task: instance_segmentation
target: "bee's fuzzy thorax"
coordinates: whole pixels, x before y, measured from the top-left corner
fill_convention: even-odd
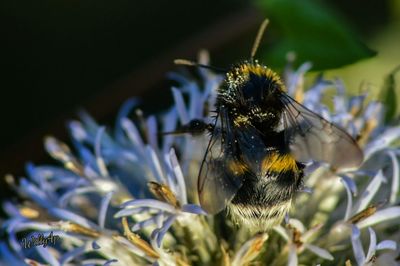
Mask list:
[[[238,124],[249,124],[250,120],[261,121],[271,121],[271,125],[276,123],[279,118],[277,115],[281,112],[282,106],[278,99],[279,95],[285,91],[285,86],[278,74],[266,66],[255,61],[246,61],[233,65],[227,73],[224,83],[218,90],[217,107],[224,106],[229,110],[231,116],[235,119],[234,123]]]
[[[286,91],[285,86],[278,74],[266,66],[259,64],[257,60],[253,62],[245,61],[241,63],[235,65],[227,72],[225,81],[226,85],[220,88],[219,93],[222,94],[229,102],[229,99],[233,100],[237,100],[236,96],[237,97],[242,96],[240,92],[241,87],[247,82],[252,82],[252,77],[264,78],[268,83],[273,84],[281,91]],[[266,87],[261,89],[267,89]]]

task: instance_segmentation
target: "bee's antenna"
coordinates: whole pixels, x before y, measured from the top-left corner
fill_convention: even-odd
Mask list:
[[[260,26],[251,51],[251,59],[253,59],[256,53],[266,28],[269,22],[269,20],[267,19],[265,19]]]
[[[228,71],[225,69],[213,66],[201,64],[196,62],[184,59],[175,59],[174,62],[175,64],[180,65],[192,66],[204,68],[213,70],[217,72],[224,73],[225,73]]]

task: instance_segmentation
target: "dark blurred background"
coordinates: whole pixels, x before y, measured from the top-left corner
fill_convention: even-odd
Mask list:
[[[75,117],[76,109],[82,107],[90,112],[100,123],[111,125],[119,106],[129,97],[139,96],[144,99],[144,110],[149,113],[168,107],[169,92],[169,82],[165,77],[166,72],[178,69],[171,63],[174,58],[184,58],[195,59],[197,51],[202,48],[210,49],[213,65],[227,66],[236,60],[248,57],[257,28],[264,17],[268,16],[271,20],[270,27],[261,48],[260,57],[270,59],[269,64],[280,69],[284,61],[284,53],[291,49],[297,50],[299,61],[312,60],[316,70],[341,67],[374,56],[374,46],[371,50],[366,43],[374,41],[381,32],[397,21],[399,14],[395,0],[314,1],[308,0],[303,2],[286,0],[256,1],[221,0],[185,1],[181,0],[169,1],[154,0],[150,1],[119,0],[115,1],[40,0],[36,1],[20,0],[5,0],[0,3],[1,40],[0,45],[2,70],[0,82],[1,90],[0,118],[1,123],[0,140],[0,177],[9,172],[17,176],[23,174],[24,163],[29,160],[39,163],[49,160],[45,155],[42,146],[43,135],[51,134],[63,140],[68,140],[65,125],[67,120]]]

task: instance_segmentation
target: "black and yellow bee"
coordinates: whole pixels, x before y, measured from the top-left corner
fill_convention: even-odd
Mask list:
[[[184,127],[184,132],[196,132],[208,130],[211,134],[198,177],[198,193],[201,207],[211,214],[215,214],[226,208],[235,221],[259,230],[265,230],[281,221],[290,208],[296,192],[302,187],[304,163],[310,160],[327,162],[333,168],[339,169],[356,167],[363,161],[363,154],[356,142],[348,133],[308,109],[286,94],[284,84],[279,76],[269,68],[259,63],[254,58],[260,39],[268,21],[266,20],[261,26],[253,47],[250,60],[233,65],[227,72],[223,83],[218,90],[216,105],[216,115],[212,124],[208,124],[200,120],[194,120]],[[211,67],[178,59],[177,63],[205,67]]]

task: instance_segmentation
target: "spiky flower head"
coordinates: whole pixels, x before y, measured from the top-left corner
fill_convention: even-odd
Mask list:
[[[73,149],[53,137],[46,137],[45,148],[58,163],[54,165],[26,165],[27,175],[16,180],[11,176],[6,177],[8,182],[23,200],[19,202],[8,200],[2,203],[8,218],[2,222],[3,237],[0,243],[1,265],[42,265],[203,265],[207,264],[244,265],[258,261],[260,265],[373,265],[397,265],[399,253],[396,243],[400,243],[399,217],[399,154],[400,126],[383,123],[383,105],[375,101],[366,102],[367,94],[349,97],[340,80],[326,80],[320,76],[309,88],[304,89],[304,75],[311,65],[305,64],[296,70],[287,68],[283,76],[288,93],[313,111],[344,128],[353,136],[357,136],[366,158],[360,168],[345,172],[334,171],[325,165],[314,163],[307,165],[304,193],[299,193],[293,208],[282,224],[265,233],[255,235],[231,222],[224,213],[213,216],[207,215],[198,204],[196,182],[200,164],[206,148],[208,137],[164,135],[160,141],[158,132],[172,132],[180,124],[186,124],[193,119],[209,119],[209,111],[215,104],[217,90],[223,78],[207,70],[199,69],[201,82],[186,76],[174,73],[169,76],[179,82],[179,88],[171,88],[175,103],[166,113],[146,117],[138,110],[136,100],[128,100],[118,115],[114,130],[99,125],[86,113],[80,113],[81,120],[69,122]],[[333,110],[324,103],[323,99],[328,90],[333,97]],[[46,245],[26,241],[39,238],[39,234],[49,240]],[[133,113],[135,121],[128,117]],[[208,60],[200,58],[203,64]]]

